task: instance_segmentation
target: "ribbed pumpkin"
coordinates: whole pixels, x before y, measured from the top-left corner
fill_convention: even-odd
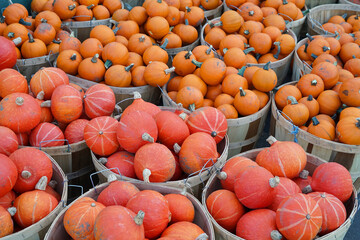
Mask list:
[[[89,122],[89,120],[83,119],[77,119],[69,124],[66,128],[64,132],[64,138],[68,140],[69,144],[77,143],[83,141],[84,139],[84,130],[86,126]]]
[[[30,83],[30,87],[32,94],[33,92],[36,97],[42,90],[44,95],[43,99],[47,100],[51,99],[51,97],[53,92],[57,86],[65,84],[69,84],[69,79],[65,72],[58,68],[48,67],[46,68],[42,68],[35,73],[31,79]]]
[[[137,150],[135,155],[134,162],[134,167],[137,178],[146,182],[164,182],[170,180],[174,174],[176,165],[174,156],[168,148],[164,145],[157,143],[150,143],[142,146]]]
[[[6,127],[0,126],[0,137],[1,135],[0,144],[0,154],[3,154],[8,156],[18,148],[18,142],[16,134],[10,129]]]
[[[189,116],[186,122],[188,126],[191,133],[200,132],[204,132],[210,134],[214,139],[218,143],[224,138],[227,131],[227,122],[225,117],[223,113],[217,109],[212,107],[203,107],[192,112]]]
[[[307,239],[312,239],[316,236],[320,229],[323,221],[322,217],[322,213],[320,207],[311,197],[301,193],[298,193],[282,201],[276,213],[276,225],[279,230],[284,237],[289,240],[298,239],[304,240]]]
[[[240,86],[239,90],[234,99],[234,106],[239,113],[239,114],[243,116],[247,116],[256,113],[260,108],[260,101],[256,94],[253,91],[245,89],[245,90],[241,87]]]
[[[166,146],[170,149],[174,149],[174,144],[176,143],[181,146],[183,142],[190,134],[189,129],[184,120],[181,116],[169,111],[162,111],[156,114],[154,118],[156,122],[158,130],[158,141]]]
[[[118,174],[120,170],[120,175],[125,176],[131,178],[136,178],[136,176],[134,166],[134,154],[124,151],[118,151],[120,152],[116,152],[107,158],[103,158],[98,160],[102,163],[113,172]]]
[[[236,195],[241,203],[248,208],[253,209],[260,208],[264,208],[268,206],[273,202],[275,195],[274,189],[279,183],[279,178],[273,176],[273,174],[264,168],[259,166],[249,166],[236,176],[234,187],[234,190]]]
[[[301,126],[305,124],[308,121],[310,113],[308,108],[304,104],[300,103],[298,103],[296,99],[292,96],[288,96],[287,99],[290,100],[290,104],[286,105],[283,109],[281,114],[283,115],[285,119],[289,121],[293,124],[297,126]]]
[[[0,238],[4,237],[13,233],[14,227],[13,221],[11,217],[12,217],[9,211],[3,207],[1,205],[0,208]]]
[[[63,221],[64,227],[66,231],[72,238],[77,239],[93,239],[93,233],[95,221],[100,212],[105,209],[104,205],[88,197],[83,197],[78,200],[69,208],[67,210],[64,215]]]
[[[221,181],[221,184],[223,188],[229,190],[233,192],[234,190],[234,185],[236,177],[236,176],[249,166],[258,166],[258,164],[250,159],[245,157],[239,157],[234,157],[228,160],[222,169],[218,177]]]
[[[144,217],[144,212],[140,210],[136,214],[132,211],[122,206],[109,206],[99,213],[95,223],[94,230],[94,240],[109,239],[127,240],[125,239],[141,240],[145,239],[144,224],[143,225]]]
[[[63,133],[58,126],[54,125],[55,124],[44,122],[46,123],[41,123],[35,128],[31,131],[29,138],[30,144],[31,146],[40,147],[52,147],[64,145],[64,140],[65,138]]]
[[[125,207],[127,203],[133,196],[139,192],[139,190],[136,186],[129,182],[121,181],[114,181],[110,182],[109,186],[104,189],[99,195],[97,201],[105,206],[120,205]]]
[[[227,230],[231,232],[235,230],[238,221],[245,212],[245,208],[243,206],[239,201],[234,193],[228,190],[222,189],[211,193],[206,200],[206,206],[209,212],[218,224]]]
[[[198,171],[202,169],[207,167],[211,167],[217,161],[218,155],[215,141],[209,134],[201,132],[197,132],[192,134],[186,138],[181,147],[179,154],[179,160],[181,168],[185,173],[190,174]]]
[[[305,74],[307,75],[302,76],[298,82],[297,84],[297,88],[301,91],[302,95],[305,96],[311,95],[315,98],[317,98],[320,93],[324,90],[324,83],[322,79],[318,75],[314,74]]]
[[[29,135],[28,137],[29,133],[27,132],[23,133],[16,133],[19,145],[22,146],[28,146],[29,144]]]
[[[18,172],[17,167],[10,158],[2,154],[0,154],[0,183],[2,187],[0,189],[0,197],[2,197],[11,191],[18,178]]]
[[[171,214],[168,203],[166,199],[163,195],[158,192],[151,190],[143,190],[133,196],[127,203],[126,207],[134,212],[138,212],[141,210],[145,212],[145,217],[143,223],[145,231],[145,238],[154,238],[160,235],[164,230],[167,226],[171,219]]]
[[[26,191],[34,190],[36,184],[37,184],[41,177],[45,176],[49,180],[51,179],[53,171],[51,161],[45,153],[35,148],[31,148],[27,147],[28,148],[23,148],[19,149],[14,152],[9,156],[11,160],[16,164],[17,170],[19,174],[18,178],[14,187],[14,190],[19,193],[22,193]]]
[[[329,115],[330,116],[334,115],[338,109],[341,105],[341,100],[338,93],[332,90],[326,90],[322,92],[321,92],[317,99],[318,102],[320,107],[320,113]]]
[[[305,167],[307,161],[306,154],[302,147],[296,143],[292,142],[284,141],[277,141],[274,137],[270,136],[267,140],[271,145],[270,147],[263,150],[258,154],[256,158],[256,162],[261,166],[269,170],[273,174],[277,176],[284,177],[293,178],[297,176]]]
[[[16,64],[17,58],[17,51],[14,42],[11,41],[2,36],[4,29],[2,29],[0,31],[1,35],[0,38],[0,43],[2,47],[2,52],[1,50],[2,55],[0,59],[1,64],[0,65],[0,70],[2,70],[6,68],[11,68]],[[5,26],[6,28],[6,24],[0,22],[0,27],[2,28]],[[21,42],[20,39],[19,42]]]
[[[344,118],[339,121],[336,128],[336,134],[340,142],[348,144],[356,145],[360,145],[360,138],[359,140],[360,132],[360,116],[358,117],[349,117],[351,116]]]
[[[328,121],[324,119],[317,119],[317,117],[313,117],[310,124],[309,125],[307,131],[315,136],[328,140],[334,140],[335,138],[335,127]]]
[[[13,69],[4,69],[0,71],[0,97],[2,97],[3,98],[12,93],[18,92],[23,93],[28,93],[28,90],[29,91],[27,82],[24,76],[15,70]]]
[[[351,176],[349,172],[346,168],[339,164],[335,162],[327,162],[329,163],[324,163],[317,167],[314,172],[312,176],[311,189],[318,192],[326,192],[333,195],[338,198],[343,202],[347,201],[350,197],[352,193],[352,181]]]
[[[0,101],[0,125],[4,126],[9,128],[16,133],[25,132],[29,131],[38,125],[40,121],[41,115],[41,110],[40,106],[36,100],[28,94],[20,93],[13,93],[8,95]]]
[[[146,82],[150,85],[156,87],[161,87],[165,85],[168,81],[170,78],[170,73],[174,72],[175,68],[174,67],[170,68],[168,68],[168,67],[165,63],[157,61],[154,61],[150,63],[150,64],[146,66],[143,77]]]
[[[288,178],[282,177],[280,177],[280,182],[278,186],[274,189],[274,195],[275,195],[274,199],[272,203],[269,207],[271,210],[276,211],[278,207],[282,200],[297,193],[301,193],[301,189],[299,187],[295,182]]]
[[[136,92],[134,92],[134,101],[123,111],[122,116],[122,117],[126,115],[132,111],[140,111],[145,112],[149,114],[154,117],[155,117],[155,115],[162,111],[161,110],[159,107],[152,103],[144,101],[141,97],[140,93]]]
[[[281,110],[288,104],[291,102],[287,99],[289,96],[293,96],[296,100],[300,100],[302,96],[302,94],[298,88],[292,85],[286,85],[284,86],[283,86],[277,90],[274,97],[276,104],[276,106]]]
[[[345,222],[347,216],[346,209],[343,203],[337,198],[331,194],[330,194],[323,192],[313,192],[308,194],[308,196],[312,197],[319,205],[322,212],[323,221],[322,223],[321,230],[320,234],[326,234],[337,229],[339,227]]]
[[[340,88],[339,95],[340,98],[342,102],[348,106],[353,107],[360,107],[360,78],[353,78],[355,79],[350,79],[345,82],[343,82]]]
[[[54,118],[51,112],[51,109],[47,107],[41,107],[41,113],[40,123],[47,122],[53,122]],[[44,101],[45,100],[35,99],[38,103],[41,106],[41,105]]]
[[[84,130],[84,138],[89,148],[96,154],[103,156],[107,156],[113,153],[118,149],[119,145],[116,138],[116,131],[118,126],[118,122],[113,118],[105,116],[101,117],[98,117],[91,120],[86,126]]]
[[[162,238],[160,239],[176,239],[189,240],[196,239],[196,238],[200,239],[206,235],[202,229],[197,225],[193,223],[185,221],[181,221],[183,222],[178,222],[171,225],[167,228],[165,230],[162,234],[161,236]]]
[[[11,190],[12,191],[10,191],[1,197],[0,198],[0,206],[5,207],[3,208],[8,208],[13,206],[13,203],[16,197],[16,196],[15,192]]]
[[[309,176],[309,172],[306,170],[302,170],[304,171],[300,172],[299,177],[294,178],[292,179],[299,187],[304,194],[306,191],[306,187],[311,184],[312,178],[313,177]]]
[[[132,111],[126,115],[121,117],[119,126],[117,129],[117,139],[119,143],[125,150],[129,152],[134,153],[142,146],[150,142],[156,142],[158,134],[157,126],[155,121],[152,116],[145,112],[139,111]]]
[[[40,190],[36,190],[30,191],[23,193],[15,199],[14,206],[17,210],[14,216],[16,223],[20,226],[24,228],[30,226],[35,223],[39,221],[48,215],[52,211],[57,207],[58,203],[56,198],[50,194],[44,191],[46,185]]]
[[[181,194],[169,194],[165,195],[165,197],[168,202],[170,211],[171,213],[171,223],[175,223],[177,222],[184,221],[193,222],[195,215],[195,209],[191,201],[185,196]]]
[[[200,63],[194,60],[192,61],[196,66],[200,67],[200,75],[203,80],[209,85],[213,86],[218,84],[222,81],[225,76],[226,71],[226,67],[225,62],[221,60],[216,58],[209,58],[211,59],[207,59],[202,63]]]
[[[112,89],[109,87],[103,84],[97,84],[92,86],[85,92],[84,99],[84,106],[85,112],[88,117],[93,118],[103,116],[110,116],[112,113],[115,107],[115,95]]]
[[[236,229],[236,235],[244,239],[250,240],[263,239],[279,239],[277,238],[272,238],[273,231],[277,229],[276,226],[276,214],[274,211],[267,209],[258,209],[246,213],[241,217],[237,224]]]

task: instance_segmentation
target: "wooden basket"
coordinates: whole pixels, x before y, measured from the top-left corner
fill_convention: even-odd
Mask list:
[[[270,128],[270,133],[277,139],[281,141],[293,141],[296,135],[296,138],[305,151],[329,162],[336,162],[342,165],[348,169],[351,174],[353,181],[360,177],[360,145],[350,145],[327,140],[317,137],[301,129],[296,127],[282,116],[276,106],[275,100],[273,98],[272,102],[271,109],[272,114]],[[290,84],[295,85],[296,82],[292,82],[283,85],[288,85]]]
[[[220,181],[215,173],[213,174],[208,181],[202,196],[202,203],[205,209],[207,214],[210,218],[214,226],[215,234],[217,240],[245,240],[239,237],[220,226],[211,215],[208,210],[206,206],[206,200],[211,193],[217,190],[222,189]],[[336,230],[330,233],[315,239],[324,240],[343,239],[351,225],[357,211],[358,206],[357,191],[353,186],[353,193],[351,197],[345,204],[347,212],[347,220]],[[327,162],[311,154],[307,154],[307,164],[305,168],[307,170],[312,174],[316,167],[325,162]],[[249,158],[255,161],[257,154],[263,149],[256,149],[237,155],[235,155]]]
[[[342,15],[346,13],[349,17],[351,15],[355,15],[360,13],[360,6],[351,5],[347,4],[328,4],[326,5],[321,5],[311,9],[307,17],[307,21],[308,31],[310,35],[329,35],[334,36],[334,34],[328,32],[323,29],[321,25],[325,23],[333,16],[338,15]]]
[[[299,39],[301,31],[303,27],[306,20],[307,14],[308,13],[305,13],[303,18],[293,21],[288,22],[286,25],[287,28],[292,30],[294,32],[298,39]],[[308,9],[306,5],[305,4],[304,10],[307,11]]]
[[[307,0],[305,1],[308,8],[313,8],[319,5],[330,4],[337,3],[337,0]]]
[[[203,169],[200,173],[189,177],[186,179],[174,181],[170,181],[162,183],[147,183],[155,186],[166,186],[183,189],[192,193],[192,194],[200,199],[202,187],[203,187],[205,182],[210,176],[212,172],[226,161],[228,156],[229,140],[227,134],[224,139],[220,142],[217,145],[218,152],[221,154],[214,166],[207,169]],[[99,176],[101,182],[105,182],[110,174],[114,174],[113,172],[107,171],[108,168],[102,164],[96,156],[91,151],[92,160],[96,170],[100,172]],[[120,174],[115,174],[118,179],[121,180],[136,182],[143,182],[143,181],[119,175]],[[161,106],[160,109],[167,111],[174,111],[180,108]],[[183,109],[188,115],[190,112],[186,110],[181,108],[182,111]],[[116,172],[118,170],[113,170]]]
[[[270,68],[274,70],[276,72],[278,79],[277,86],[281,85],[285,79],[290,68],[292,57],[294,53],[294,49],[289,55],[282,59],[278,61],[270,63]],[[202,45],[211,46],[204,39],[204,30],[208,23],[206,23],[202,28],[201,30],[200,39]],[[294,38],[296,44],[297,38],[295,34],[292,30],[288,29],[288,33]],[[255,66],[262,67],[266,64],[247,64],[247,66]],[[215,18],[217,19],[213,19],[213,21],[217,21],[221,18]]]
[[[223,1],[222,4],[216,8],[212,10],[204,10],[204,16],[208,19],[210,20],[211,19],[217,18],[221,16],[223,12],[224,6],[225,5],[226,5]]]
[[[171,194],[169,193],[183,194],[191,201],[194,206],[195,210],[195,217],[193,222],[203,229],[204,232],[209,236],[208,240],[215,240],[215,236],[214,232],[213,227],[210,220],[205,213],[205,211],[201,204],[195,197],[188,193],[182,193],[181,190],[167,186],[162,186],[137,182],[132,183],[140,190],[152,190],[157,191],[163,194]],[[48,232],[45,237],[45,240],[61,240],[70,239],[70,236],[66,232],[64,227],[63,222],[64,215],[67,210],[73,204],[71,204],[61,212],[57,218],[53,222]],[[104,183],[99,186],[90,190],[81,197],[88,197],[92,198],[96,200],[100,192],[106,188],[110,183]]]
[[[339,0],[339,3],[345,4],[356,5],[354,6],[359,6],[359,4],[353,2],[353,0]]]
[[[52,180],[54,180],[58,183],[55,188],[56,192],[60,194],[61,200],[55,209],[45,217],[38,222],[22,230],[7,236],[0,238],[3,240],[30,240],[43,239],[50,225],[56,217],[66,205],[68,193],[68,184],[67,179],[64,173],[60,167],[54,159],[49,155],[45,153],[48,156],[52,163],[53,169],[53,173]]]

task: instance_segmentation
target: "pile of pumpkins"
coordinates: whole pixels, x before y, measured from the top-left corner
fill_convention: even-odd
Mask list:
[[[154,104],[143,101],[137,92],[134,101],[122,114],[119,122],[112,117],[100,117],[92,119],[84,129],[84,136],[86,143],[93,152],[102,158],[98,160],[113,172],[131,178],[135,178],[148,182],[160,182],[173,181],[185,178],[189,175],[197,174],[204,168],[210,167],[215,164],[220,156],[217,149],[217,144],[224,138],[227,131],[227,122],[225,116],[218,110],[212,107],[201,108],[187,115],[183,110],[162,110]]]
[[[18,149],[18,143],[15,134],[8,128],[0,126],[0,132],[2,137],[0,143],[0,182],[1,186],[0,193],[0,217],[1,221],[0,234],[1,238],[28,227],[44,218],[56,208],[61,198],[60,194],[54,190],[56,183],[52,178],[53,172],[52,162],[44,152],[34,148],[24,148]]]
[[[191,201],[185,195],[173,193],[164,195],[157,191],[153,190],[139,190],[136,186],[129,182],[115,180],[110,182],[105,189],[101,191],[96,201],[89,197],[84,197],[80,198],[69,207],[64,214],[63,224],[66,231],[73,239],[115,239],[114,235],[119,239],[130,239],[134,240],[153,239],[181,239],[185,240],[202,239],[207,239],[207,236],[201,228],[193,222],[196,214],[195,209]]]
[[[271,146],[260,151],[254,160],[248,158],[244,156],[236,156],[228,160],[218,175],[222,188],[211,193],[206,200],[206,207],[216,222],[226,230],[234,233],[241,238],[249,240],[264,239],[286,239],[290,240],[301,239],[313,239],[318,235],[322,236],[334,231],[344,223],[347,217],[346,209],[344,203],[351,197],[353,190],[351,175],[346,168],[336,162],[324,163],[316,168],[312,176],[308,176],[309,172],[304,169],[307,163],[307,155],[299,144],[292,142],[281,142],[270,136],[268,140]]]

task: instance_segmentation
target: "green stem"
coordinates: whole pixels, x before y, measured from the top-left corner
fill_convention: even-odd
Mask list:
[[[318,85],[317,84],[317,80],[315,79],[311,81],[311,85],[314,86]]]
[[[290,104],[293,105],[298,104],[297,99],[296,101],[295,97],[291,96],[288,96],[287,99],[288,100],[292,103]]]
[[[326,46],[325,46],[322,48],[324,52],[325,52],[329,50],[330,50],[330,48]]]
[[[110,68],[113,64],[111,60],[106,60],[104,64],[104,65],[106,69]]]
[[[196,66],[200,68],[201,67],[203,63],[201,62],[199,62],[194,59],[192,59],[192,63]]]
[[[7,36],[10,38],[14,38],[15,36],[13,32],[9,32]]]
[[[278,48],[276,54],[275,53],[274,58],[278,59],[280,54],[281,49],[280,42],[274,42],[274,46],[275,44]]]
[[[312,120],[314,126],[317,126],[319,123],[318,119],[315,117],[313,117]]]
[[[165,42],[159,47],[165,50],[167,45],[169,41],[167,38],[163,41]]]
[[[93,8],[93,7],[96,5],[92,4],[88,6],[87,5],[87,9],[89,9],[89,10]]]
[[[271,62],[270,61],[266,63],[263,68],[265,70],[269,70],[269,66]]]
[[[185,25],[189,25],[189,23],[188,19],[185,19]]]
[[[20,19],[19,22],[21,24],[27,26],[31,26],[31,23],[30,22],[26,22],[24,19]]]
[[[74,61],[74,59],[75,61],[77,56],[75,52],[70,58],[70,60]]]
[[[131,64],[125,67],[125,71],[129,72],[134,66],[134,63],[131,63]]]
[[[318,56],[313,53],[311,55],[312,58],[316,59]]]
[[[185,55],[185,59],[190,59],[190,57],[192,54],[191,50],[190,52],[189,50]]]
[[[309,33],[306,33],[306,35],[309,39],[311,41],[315,40],[314,39]]]
[[[313,96],[311,95],[309,95],[307,99],[309,101],[313,101]]]
[[[346,13],[342,15],[342,18],[345,20],[347,16],[347,13]]]
[[[210,45],[208,49],[207,49],[205,53],[208,55],[211,53],[212,49],[212,45]]]
[[[69,4],[68,8],[70,11],[74,10],[76,7],[76,5],[74,4],[70,5]]]
[[[304,52],[307,53],[308,43],[305,43],[305,45]]]
[[[97,63],[99,56],[99,54],[95,54],[91,60],[92,63]]]
[[[54,39],[52,42],[56,44],[60,44],[62,42]]]
[[[360,128],[360,118],[356,118],[357,121],[356,126],[356,127]]]
[[[251,52],[256,50],[252,47],[251,47],[249,48],[248,48],[243,51],[245,54],[246,55]]]
[[[247,35],[250,33],[249,30],[244,30],[244,34]]]
[[[190,104],[188,110],[189,108],[190,113],[191,112],[195,111],[196,108],[195,104]]]
[[[246,92],[244,91],[242,87],[240,87],[239,90],[240,96],[244,97],[245,95],[246,97]]]
[[[190,12],[191,10],[192,9],[188,7],[188,6],[184,7],[186,8],[186,12]]]
[[[28,32],[29,43],[31,43],[35,42],[33,36],[29,33]]]
[[[252,10],[250,11],[249,12],[249,16],[252,16],[256,13]]]
[[[283,5],[284,5],[288,4],[287,0],[283,0]]]
[[[244,76],[244,73],[247,67],[248,66],[244,66],[240,69],[239,70],[237,74],[241,76]]]

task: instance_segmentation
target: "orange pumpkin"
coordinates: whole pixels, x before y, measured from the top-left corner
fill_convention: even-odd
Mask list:
[[[168,202],[170,211],[171,213],[171,223],[174,223],[184,221],[193,222],[195,214],[195,210],[193,205],[191,201],[185,196],[181,194],[169,194],[165,195],[165,197]]]
[[[268,62],[268,63],[264,65],[264,67],[257,70],[253,75],[252,80],[252,84],[255,88],[256,89],[263,92],[268,92],[270,91],[276,86],[277,82],[277,77],[275,72],[271,69],[269,69],[270,62]]]
[[[259,110],[260,106],[260,101],[255,93],[250,90],[245,90],[240,87],[240,91],[236,95],[234,101],[234,105],[240,115],[245,116],[247,116],[255,113]]]
[[[286,120],[293,122],[292,123],[297,126],[301,126],[305,124],[308,120],[309,118],[309,114],[310,114],[308,109],[304,104],[300,103],[298,103],[296,99],[292,96],[288,96],[288,98],[287,98],[291,103],[285,106],[282,111],[282,114]]]
[[[18,92],[23,93],[28,93],[28,90],[29,91],[27,82],[24,76],[15,70],[11,69],[7,68],[9,69],[4,69],[0,71],[0,97],[4,98],[8,95],[12,93]]]
[[[218,84],[222,81],[225,76],[226,70],[226,64],[221,60],[216,58],[206,59],[203,63],[196,62],[198,61],[192,60],[192,61],[196,66],[200,67],[200,75],[203,80],[209,85],[213,86]]]
[[[334,140],[335,136],[335,128],[331,123],[326,120],[321,119],[319,120],[315,117],[313,117],[312,120],[311,124],[308,127],[307,131],[312,134],[320,138],[322,138],[328,140]]]

